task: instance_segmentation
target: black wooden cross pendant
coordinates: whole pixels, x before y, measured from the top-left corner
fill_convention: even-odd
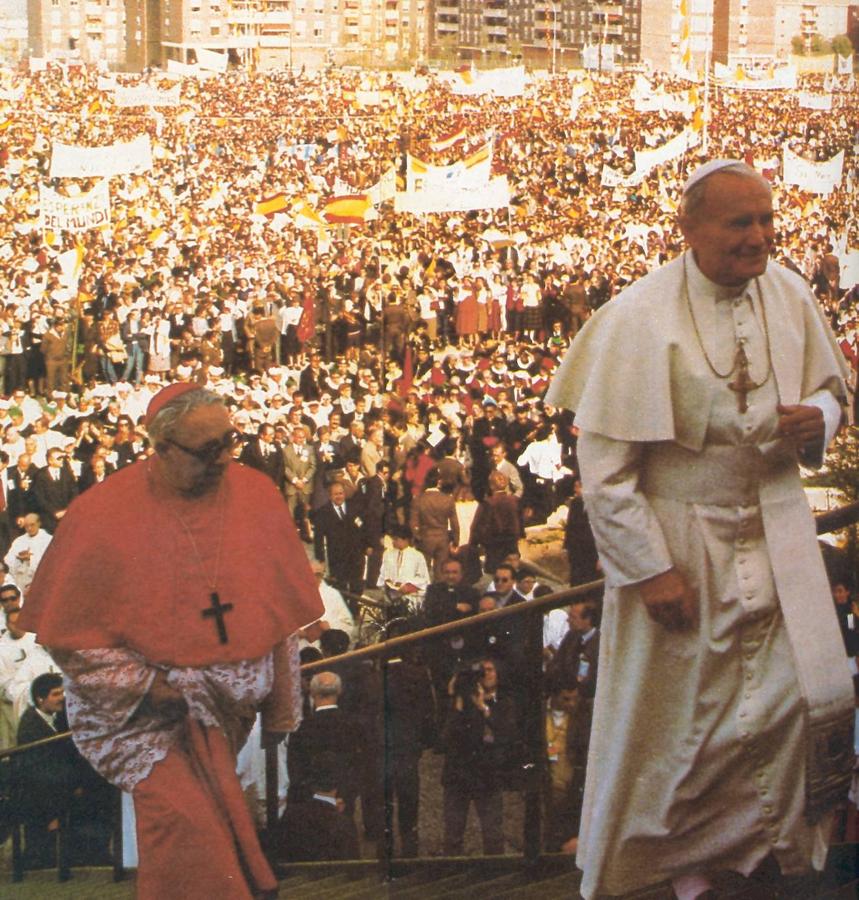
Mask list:
[[[735,365],[737,369],[737,374],[735,380],[728,383],[728,387],[737,394],[738,406],[738,412],[745,413],[748,409],[747,397],[749,392],[759,387],[750,377],[749,370],[749,361],[742,343],[740,343],[737,352]]]
[[[233,603],[221,604],[219,596],[217,592],[210,593],[211,607],[201,611],[202,618],[215,618],[220,643],[224,644],[228,643],[228,637],[226,627],[224,620],[224,614],[233,610]]]

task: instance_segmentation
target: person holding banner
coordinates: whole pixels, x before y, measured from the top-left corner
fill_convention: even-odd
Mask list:
[[[797,463],[820,465],[825,445],[839,427],[845,395],[843,359],[805,281],[770,260],[775,234],[770,186],[753,169],[732,159],[717,159],[702,166],[685,181],[678,220],[689,249],[627,289],[593,316],[572,343],[545,400],[575,411],[584,496],[607,581],[593,725],[578,853],[583,897],[625,893],[669,879],[679,900],[707,896],[722,871],[749,875],[772,858],[786,875],[824,866],[832,809],[845,798],[852,768],[853,688]],[[632,346],[637,352],[618,355],[617,348]]]

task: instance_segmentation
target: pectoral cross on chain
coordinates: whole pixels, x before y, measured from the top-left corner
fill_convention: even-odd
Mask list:
[[[750,379],[749,368],[749,361],[742,342],[740,342],[736,353],[735,366],[737,373],[736,378],[728,384],[729,389],[737,393],[738,409],[739,413],[745,413],[748,409],[747,397],[749,392],[761,386]]]
[[[211,607],[201,611],[202,618],[215,618],[215,622],[220,643],[224,644],[228,643],[228,638],[226,626],[224,620],[225,613],[232,611],[234,607],[232,603],[221,604],[217,591],[210,594]]]

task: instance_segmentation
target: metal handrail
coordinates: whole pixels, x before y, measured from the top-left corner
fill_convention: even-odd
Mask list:
[[[544,612],[568,604],[577,597],[589,594],[603,587],[604,581],[600,580],[543,596],[520,604],[476,614],[448,623],[423,629],[325,659],[303,664],[300,668],[301,672],[314,672],[355,659],[368,659],[387,656],[396,649],[425,640],[484,625],[488,622],[536,611]],[[69,730],[43,739],[0,751],[0,760],[46,745],[70,738],[73,733]]]
[[[535,612],[545,612],[571,603],[578,597],[586,596],[604,588],[603,579],[552,593],[521,603],[464,617],[454,621],[426,628],[331,657],[301,665],[301,673],[318,671],[353,659],[368,659],[387,656],[393,650],[429,639],[485,625],[489,622]]]

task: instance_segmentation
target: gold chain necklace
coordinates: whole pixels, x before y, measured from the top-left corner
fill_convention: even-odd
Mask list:
[[[683,291],[685,300],[699,347],[706,362],[712,373],[721,380],[727,380],[737,371],[737,379],[727,385],[730,389],[738,394],[738,409],[742,414],[748,410],[747,397],[748,393],[761,387],[767,383],[773,371],[770,339],[766,311],[758,278],[754,278],[767,352],[767,371],[761,382],[755,382],[751,379],[749,362],[745,349],[746,339],[736,338],[737,347],[731,367],[727,372],[719,372],[706,350],[694,312],[688,285],[687,257],[683,255]],[[755,315],[755,305],[752,299],[752,314]]]

